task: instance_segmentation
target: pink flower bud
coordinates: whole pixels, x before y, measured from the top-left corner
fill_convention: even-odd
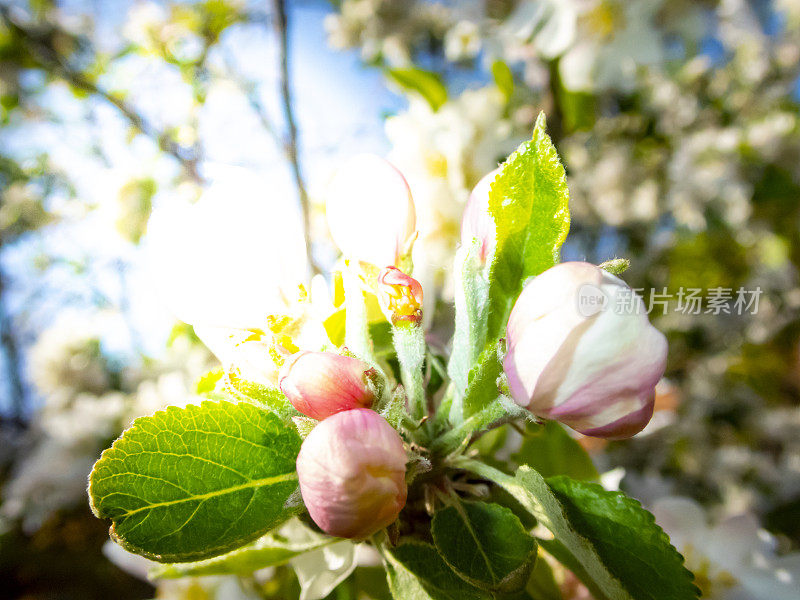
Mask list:
[[[339,412],[359,408],[371,408],[375,396],[367,383],[367,373],[371,370],[367,364],[358,359],[329,352],[312,352],[304,351],[291,356],[285,363],[280,376],[279,384],[282,391],[296,409],[306,415],[318,420],[323,420]]]
[[[500,167],[485,175],[477,184],[470,195],[463,213],[461,227],[461,243],[466,246],[472,244],[472,239],[478,239],[480,243],[480,260],[484,262],[493,255],[496,242],[496,230],[494,221],[489,211],[489,193],[491,185],[499,173]]]
[[[406,455],[400,435],[377,413],[363,408],[338,413],[317,425],[304,441],[297,459],[297,469],[302,498],[314,522],[325,532],[334,536],[359,539],[367,537],[392,523],[406,503],[407,489],[405,480]]]
[[[629,437],[642,430],[652,417],[656,384],[664,373],[667,355],[667,339],[649,323],[643,302],[623,281],[600,268],[584,262],[565,262],[545,271],[526,285],[512,310],[507,327],[508,352],[503,362],[512,395],[516,402],[542,418],[557,420],[586,435],[616,439]]]
[[[417,324],[421,321],[422,313],[423,293],[421,284],[416,280],[395,267],[391,266],[382,270],[378,277],[378,299],[381,307],[388,320],[396,325],[402,322]]]
[[[407,182],[401,173],[387,161],[374,155],[359,155],[349,160],[335,175],[329,185],[326,196],[326,209],[328,225],[334,241],[347,259],[367,262],[380,267],[397,264],[415,234],[416,226],[415,208]]]

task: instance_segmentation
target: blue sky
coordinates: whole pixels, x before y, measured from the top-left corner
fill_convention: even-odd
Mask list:
[[[8,299],[12,312],[27,314],[21,330],[23,344],[30,344],[37,329],[44,326],[63,310],[79,312],[101,296],[116,304],[128,298],[128,318],[134,325],[146,352],[158,355],[173,319],[159,301],[141,262],[140,251],[116,236],[110,211],[120,182],[132,176],[152,174],[164,183],[175,175],[177,166],[159,158],[151,141],[140,136],[129,142],[126,123],[111,106],[100,100],[87,103],[75,99],[65,87],[52,86],[37,101],[55,115],[54,120],[35,125],[17,124],[0,131],[0,150],[24,159],[45,149],[76,183],[78,196],[84,203],[100,207],[73,225],[50,227],[40,239],[30,235],[3,253],[3,265],[14,281]],[[326,179],[335,164],[344,157],[361,152],[384,153],[388,148],[383,131],[383,117],[404,107],[403,99],[387,90],[380,71],[363,66],[356,51],[334,51],[328,47],[323,22],[331,7],[323,0],[290,2],[292,69],[296,115],[301,138],[301,161],[312,189]],[[263,130],[244,99],[222,85],[210,94],[200,122],[211,177],[215,166],[234,165],[250,169],[274,181],[268,201],[297,203],[288,168],[273,140]],[[183,118],[188,93],[178,74],[162,64],[133,57],[101,80],[104,85],[132,88],[130,99],[150,121],[163,127]],[[276,50],[268,24],[235,25],[225,33],[214,61],[231,61],[241,75],[259,84],[259,97],[274,121],[281,123],[281,110],[278,102]],[[93,15],[99,44],[111,49],[121,42],[119,30],[133,1],[68,0],[59,4],[67,16]],[[124,354],[132,342],[122,325],[105,339],[108,350]],[[43,273],[30,268],[33,260],[42,253],[59,257],[64,263]],[[89,257],[87,275],[76,277],[70,263]],[[73,210],[66,198],[53,198],[52,207]],[[156,208],[174,200],[167,193],[156,196]],[[104,161],[88,151],[92,145],[100,146]],[[259,10],[264,3],[250,3]],[[131,265],[123,274],[121,264]],[[9,403],[4,397],[0,409]]]

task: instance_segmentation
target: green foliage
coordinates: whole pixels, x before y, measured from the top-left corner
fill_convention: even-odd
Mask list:
[[[396,68],[386,70],[386,76],[403,90],[421,96],[430,106],[433,111],[437,111],[448,99],[447,89],[438,74],[418,68]]]
[[[224,370],[220,367],[212,370],[206,373],[201,377],[199,379],[195,385],[195,392],[198,394],[204,394],[212,392],[216,390],[217,386],[223,379],[225,375]]]
[[[418,325],[401,324],[393,326],[393,333],[394,343],[400,368],[402,383],[408,397],[409,411],[412,418],[418,421],[424,417],[426,403],[422,369],[425,359],[426,347],[423,328]]]
[[[430,444],[431,451],[437,455],[444,456],[466,447],[470,441],[475,439],[479,435],[504,422],[516,419],[525,419],[529,417],[530,413],[505,396],[501,396],[491,401],[482,409],[474,414],[457,426],[442,434]]]
[[[531,425],[527,427],[526,436],[518,451],[512,454],[511,458],[519,465],[526,465],[532,468],[544,477],[564,475],[580,480],[598,480],[598,473],[588,454],[575,439],[571,437],[561,425],[551,420],[542,426]]]
[[[432,533],[436,546],[446,563],[464,579],[476,586],[488,590],[515,591],[525,585],[536,555],[537,547],[535,539],[529,535],[512,511],[500,505],[491,503],[456,503],[436,511],[432,523]]]
[[[228,379],[233,390],[251,401],[268,409],[287,422],[293,417],[302,415],[293,408],[284,395],[279,389],[271,387],[252,381],[242,378],[238,369],[234,368],[228,372]]]
[[[622,258],[615,258],[603,262],[599,266],[608,272],[614,275],[619,275],[625,272],[630,266],[630,260]]]
[[[693,576],[683,565],[683,558],[670,544],[668,537],[655,522],[653,516],[636,501],[620,492],[609,492],[597,484],[576,481],[564,476],[547,479],[547,484],[562,506],[570,524],[588,540],[611,573],[620,580],[632,597],[638,600],[677,600],[692,599],[699,596],[699,590],[692,584]]]
[[[463,246],[456,252],[454,264],[455,284],[455,327],[452,352],[448,364],[448,373],[454,384],[454,397],[449,416],[452,424],[459,424],[463,417],[463,396],[469,382],[469,374],[486,343],[486,313],[488,297],[488,282],[486,278],[486,269],[479,258],[480,246],[479,241],[474,241],[470,246]]]
[[[553,533],[555,540],[539,542],[545,549],[577,574],[597,597],[609,600],[695,600],[700,592],[692,583],[692,575],[683,565],[683,558],[670,544],[667,535],[655,524],[653,516],[636,501],[619,492],[608,492],[597,484],[577,481],[564,477],[545,479],[530,467],[522,466],[513,477],[475,461],[466,460],[461,463],[466,468],[501,485],[524,507]]]
[[[393,598],[401,600],[489,600],[492,595],[471,585],[457,575],[445,562],[434,546],[419,542],[406,542],[386,553],[389,585]]]
[[[507,101],[512,97],[515,87],[513,73],[506,63],[500,60],[495,60],[492,64],[491,69],[492,75],[495,83],[498,88],[503,94]]]
[[[536,560],[533,572],[527,584],[525,590],[531,600],[562,600],[560,589],[555,579],[552,569],[545,559]]]
[[[497,382],[503,370],[501,356],[502,344],[498,341],[488,346],[481,355],[477,364],[469,371],[469,381],[463,402],[463,418],[468,418],[481,410],[498,397],[500,393]]]
[[[301,441],[294,429],[266,410],[247,403],[205,401],[198,406],[170,407],[149,417],[139,418],[98,460],[90,476],[89,493],[93,511],[99,518],[112,518],[111,536],[126,549],[162,562],[181,562],[208,558],[237,548],[267,532],[297,511],[288,501],[297,488],[295,462]]]
[[[160,565],[150,571],[149,578],[178,578],[186,576],[198,576],[231,574],[248,575],[263,568],[281,565],[301,554],[321,548],[337,540],[321,535],[316,535],[314,540],[301,543],[295,543],[279,534],[269,534],[248,545],[218,557],[201,561]]]
[[[495,220],[497,241],[495,255],[490,267],[489,296],[488,339],[502,336],[511,307],[527,278],[538,274],[559,262],[559,250],[567,235],[570,221],[568,205],[569,196],[564,168],[552,143],[545,131],[545,113],[540,113],[535,125],[532,140],[523,144],[507,159],[490,189],[489,209]]]
[[[156,181],[150,177],[132,179],[122,186],[119,192],[118,203],[118,215],[114,225],[121,236],[134,244],[138,244],[146,232],[152,209],[153,198],[157,191]]]

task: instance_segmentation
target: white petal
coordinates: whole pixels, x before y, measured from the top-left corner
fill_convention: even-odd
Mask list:
[[[395,264],[398,253],[416,227],[415,209],[406,180],[398,170],[382,158],[372,155],[359,155],[352,158],[337,171],[330,183],[326,195],[326,213],[331,236],[346,258],[369,262],[381,268]]]
[[[684,497],[672,496],[657,500],[651,510],[657,522],[670,537],[672,543],[680,550],[687,545],[696,545],[697,540],[701,539],[707,535],[707,520],[702,508],[696,501]]]
[[[244,169],[229,167],[217,172],[217,176],[197,204],[171,205],[157,211],[153,216],[146,245],[148,258],[157,291],[176,316],[187,323],[239,328],[258,327],[266,315],[281,311],[287,299],[295,298],[297,287],[307,276],[307,264],[300,220],[290,190],[278,181],[260,177]]]
[[[573,42],[575,38],[577,22],[577,12],[575,7],[571,2],[564,0],[559,0],[549,3],[550,12],[536,38],[535,43],[537,49],[544,58],[551,59],[565,52]]]
[[[342,541],[309,553],[302,554],[291,560],[290,564],[294,568],[301,586],[300,600],[319,600],[325,597],[340,583],[349,576],[356,566],[355,557],[355,545],[349,541]]]

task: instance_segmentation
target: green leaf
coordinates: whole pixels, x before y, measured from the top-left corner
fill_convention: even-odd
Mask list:
[[[401,380],[408,398],[409,412],[412,418],[418,421],[424,417],[426,408],[425,391],[423,377],[423,368],[425,357],[426,346],[423,327],[419,325],[410,325],[401,323],[392,327],[397,358],[400,366]]]
[[[683,565],[684,559],[671,544],[667,535],[654,521],[654,517],[635,500],[620,492],[611,492],[594,483],[582,482],[561,476],[547,479],[547,483],[562,506],[572,526],[589,540],[608,568],[623,584],[635,599],[681,600],[698,598],[700,591],[692,584],[693,576]]]
[[[300,439],[293,427],[282,422],[277,416],[252,404],[207,401],[182,408],[170,407],[151,416],[139,418],[97,461],[90,476],[89,494],[93,512],[99,517],[112,519],[111,536],[127,550],[161,562],[182,562],[207,558],[238,548],[267,532],[297,511],[289,500],[297,488],[295,462],[300,446]]]
[[[220,367],[212,370],[200,377],[195,386],[195,392],[198,394],[203,394],[215,391],[218,383],[222,380],[225,375],[224,369]]]
[[[433,111],[437,111],[448,99],[448,95],[446,87],[438,74],[418,68],[397,68],[386,70],[386,74],[389,79],[405,91],[417,94],[427,101]]]
[[[282,392],[277,388],[270,387],[259,383],[242,378],[237,368],[232,368],[228,374],[228,380],[230,384],[228,391],[232,390],[247,399],[270,410],[282,419],[286,423],[290,422],[292,417],[303,415],[294,408]]]
[[[426,352],[425,365],[425,381],[426,379],[425,392],[427,397],[435,397],[438,392],[447,382],[447,374],[441,356],[433,353],[429,347]]]
[[[560,587],[556,580],[552,569],[546,560],[540,554],[539,558],[535,561],[533,570],[527,583],[523,589],[513,592],[505,594],[495,594],[495,600],[563,600]]]
[[[436,546],[446,563],[460,576],[477,587],[489,590],[513,591],[525,587],[537,550],[536,541],[524,528],[512,511],[497,504],[481,503],[459,503],[440,509],[433,516],[432,533]]]
[[[447,369],[450,377],[454,384],[454,393],[449,416],[451,424],[458,425],[464,419],[463,397],[469,382],[469,374],[486,343],[486,312],[488,304],[488,289],[487,270],[479,258],[480,244],[476,239],[472,244],[463,246],[457,250],[454,263],[454,275],[455,329],[453,339],[453,347]]]
[[[498,340],[486,347],[479,358],[477,364],[470,370],[469,381],[463,401],[463,418],[468,418],[486,407],[500,395],[497,380],[503,370],[501,358],[501,344]]]
[[[562,600],[562,595],[551,568],[547,561],[540,558],[535,563],[533,571],[525,589],[531,600]]]
[[[386,570],[387,582],[391,596],[395,600],[433,600],[434,596],[428,593],[420,580],[400,563],[390,557],[386,563]]]
[[[489,286],[489,308],[488,339],[502,336],[511,307],[519,294],[526,278],[537,275],[559,262],[559,250],[567,235],[570,220],[568,205],[569,194],[564,170],[555,148],[545,130],[545,116],[541,112],[535,124],[532,140],[521,145],[506,161],[490,189],[489,209],[496,223],[497,246],[490,269]]]
[[[386,553],[389,587],[395,600],[487,600],[492,597],[487,593],[471,585],[458,576],[445,562],[435,548],[429,544],[420,542],[405,542]]]
[[[561,425],[551,420],[543,426],[529,425],[524,439],[518,451],[510,456],[519,465],[526,465],[534,469],[544,477],[559,475],[566,475],[575,479],[595,481],[600,477],[588,454],[575,439],[571,437]]]
[[[630,266],[630,260],[623,258],[614,258],[603,262],[598,266],[601,268],[614,275],[619,275],[625,272]]]
[[[221,575],[229,574],[248,575],[263,568],[285,564],[298,555],[318,549],[335,542],[336,538],[327,537],[308,531],[314,535],[314,539],[298,543],[279,534],[271,534],[261,537],[253,543],[223,555],[201,561],[160,565],[150,570],[148,577],[169,579],[190,576]]]
[[[519,419],[524,419],[530,416],[529,412],[505,396],[500,396],[489,403],[482,409],[465,420],[461,424],[438,436],[430,445],[431,451],[442,456],[445,456],[465,446],[479,434],[503,423]]]
[[[683,565],[683,558],[670,544],[667,536],[655,523],[653,517],[634,500],[619,492],[609,492],[596,484],[575,481],[562,477],[552,478],[547,482],[535,471],[523,465],[513,477],[477,461],[462,458],[459,464],[471,472],[491,480],[503,487],[554,534],[555,541],[540,541],[544,548],[577,574],[598,598],[612,600],[695,600],[700,592],[692,583],[692,575]]]
[[[368,324],[369,334],[373,344],[373,350],[375,355],[382,358],[394,354],[393,337],[391,325],[388,321],[373,322]]]
[[[512,97],[515,85],[512,71],[511,70],[506,63],[501,60],[495,60],[492,64],[491,69],[492,75],[496,85],[503,94],[507,102]]]
[[[391,600],[392,596],[388,587],[387,577],[387,573],[383,566],[358,566],[351,576],[355,590],[352,597],[362,600]]]

